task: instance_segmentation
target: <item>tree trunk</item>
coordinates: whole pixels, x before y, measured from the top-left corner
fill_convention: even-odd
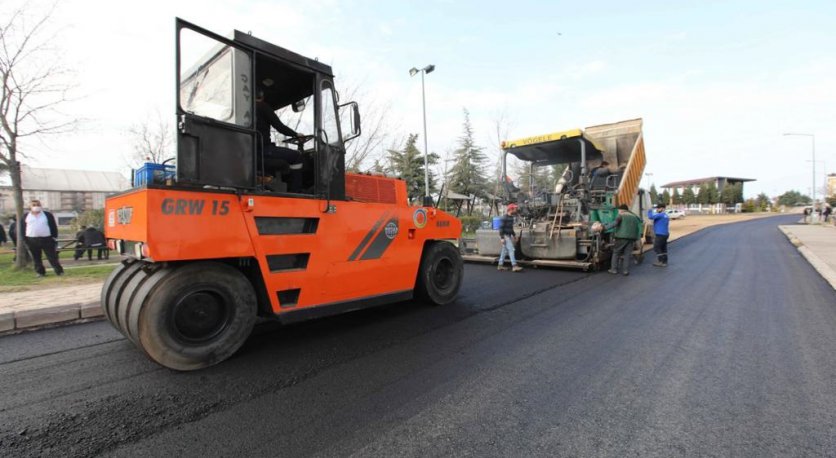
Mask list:
[[[15,203],[16,215],[16,222],[17,226],[16,231],[17,242],[15,268],[20,269],[25,268],[28,263],[29,258],[25,241],[25,235],[22,230],[24,214],[24,208],[20,164],[16,160],[16,152],[13,144],[9,152],[11,161],[9,170],[12,180],[13,194]]]

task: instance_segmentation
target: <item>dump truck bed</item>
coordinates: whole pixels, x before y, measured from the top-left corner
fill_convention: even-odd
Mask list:
[[[617,204],[623,204],[630,205],[638,190],[646,162],[646,158],[642,130],[642,118],[607,124],[587,127],[584,131],[584,135],[592,140],[602,149],[603,159],[613,166],[624,170],[617,192]]]

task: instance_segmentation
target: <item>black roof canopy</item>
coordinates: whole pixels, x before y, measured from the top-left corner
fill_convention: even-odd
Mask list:
[[[270,55],[270,56],[315,72],[323,73],[329,76],[333,77],[333,73],[331,67],[317,60],[306,57],[250,35],[237,30],[234,30],[234,41],[259,52]]]

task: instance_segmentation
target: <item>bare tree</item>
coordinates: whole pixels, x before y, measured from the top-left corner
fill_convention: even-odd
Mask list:
[[[0,162],[8,168],[12,183],[17,219],[17,249],[16,268],[24,268],[26,262],[24,236],[20,228],[23,217],[23,200],[20,159],[26,157],[21,145],[28,138],[41,138],[45,135],[67,132],[76,124],[75,120],[67,120],[66,116],[57,111],[58,107],[69,100],[68,91],[73,87],[66,82],[69,71],[60,64],[58,51],[51,47],[56,37],[47,33],[48,26],[54,7],[42,14],[33,14],[25,4],[4,15],[6,19],[0,25],[0,147]]]
[[[504,153],[501,146],[502,140],[508,140],[509,133],[511,125],[507,112],[507,108],[503,108],[502,110],[497,112],[493,119],[495,138],[490,140],[494,147],[490,149],[496,152],[496,157],[495,168],[493,176],[495,180],[492,187],[494,196],[500,196],[501,191],[500,187],[500,183],[505,181],[506,179],[502,172],[502,157]],[[492,209],[495,202],[491,202]]]
[[[383,146],[387,139],[392,138],[393,126],[389,125],[391,103],[374,100],[366,91],[362,90],[362,85],[358,84],[345,88],[341,96],[341,100],[358,102],[362,116],[362,132],[360,136],[348,142],[346,146],[346,169],[352,171],[360,171],[368,159],[384,159],[386,148]]]
[[[161,117],[158,111],[154,119],[150,117],[144,122],[134,125],[129,129],[129,133],[133,141],[134,153],[128,162],[134,166],[138,166],[146,162],[161,163],[165,160],[174,156],[172,149],[173,141],[174,137],[171,123],[166,121]]]

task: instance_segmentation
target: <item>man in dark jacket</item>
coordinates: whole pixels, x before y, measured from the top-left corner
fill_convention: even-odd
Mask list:
[[[10,240],[15,247],[17,246],[17,223],[14,216],[10,219],[9,224],[8,235]]]
[[[501,249],[497,269],[501,271],[508,270],[503,266],[506,253],[508,254],[512,267],[512,272],[519,272],[523,270],[521,266],[518,266],[514,255],[515,249],[516,235],[514,229],[514,216],[517,210],[517,205],[512,203],[507,206],[505,215],[500,219],[499,238],[500,236]]]
[[[0,224],[0,246],[4,245],[7,240],[6,239],[6,232],[2,224]]]
[[[657,261],[652,264],[658,267],[666,267],[668,262],[667,247],[667,242],[669,235],[669,215],[665,212],[666,208],[664,203],[657,204],[655,212],[651,209],[648,210],[648,218],[653,219],[654,235],[654,250],[657,255]]]
[[[107,249],[105,245],[105,238],[103,233],[94,227],[87,227],[84,231],[82,237],[84,245],[88,248],[88,260],[92,260],[92,249],[97,248],[97,259],[100,260],[103,258],[103,254],[107,259]]]
[[[295,193],[300,192],[302,187],[302,173],[303,159],[301,153],[288,148],[276,146],[271,142],[270,129],[272,127],[282,134],[289,137],[302,138],[303,136],[282,123],[271,106],[264,99],[264,89],[258,89],[256,97],[256,127],[261,139],[265,170],[269,173],[273,173],[278,168],[279,164],[286,163],[289,168],[290,183],[288,185],[288,191]],[[257,161],[261,164],[260,156]]]
[[[40,277],[45,276],[45,269],[42,260],[41,253],[45,254],[50,264],[58,276],[63,275],[64,271],[58,259],[56,248],[56,240],[58,236],[57,224],[53,215],[43,209],[39,200],[31,200],[30,212],[26,214],[21,229],[25,237],[26,244],[32,254],[36,273]]]
[[[76,261],[82,257],[84,253],[84,247],[85,245],[83,236],[84,232],[87,228],[85,225],[80,226],[80,230],[76,233],[75,237],[76,243],[76,248],[73,257]],[[88,250],[90,251],[90,258],[91,256],[92,250]]]
[[[623,275],[629,275],[630,258],[635,241],[639,239],[641,235],[642,223],[641,219],[636,215],[629,211],[628,206],[623,204],[618,207],[618,215],[613,222],[605,226],[607,229],[616,228],[614,236],[615,240],[611,262],[611,266],[608,272],[614,274],[618,273],[619,260],[622,259],[622,267]]]

